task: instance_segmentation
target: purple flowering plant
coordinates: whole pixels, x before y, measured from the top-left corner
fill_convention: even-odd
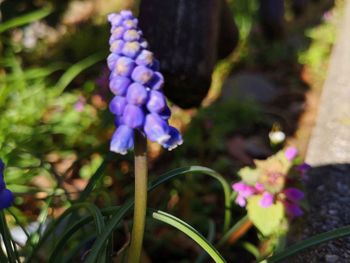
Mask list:
[[[270,235],[282,224],[285,217],[294,218],[303,215],[303,211],[300,204],[304,197],[304,193],[299,189],[300,181],[305,177],[305,173],[310,167],[305,163],[301,163],[297,157],[299,153],[295,147],[289,147],[264,160],[254,160],[255,167],[244,167],[238,173],[241,179],[241,181],[232,184],[232,188],[237,194],[235,201],[239,206],[247,208],[249,218],[264,235]],[[267,222],[266,217],[270,215],[274,219]]]
[[[125,10],[117,14],[109,14],[108,19],[111,25],[111,35],[109,41],[111,54],[108,57],[107,61],[110,72],[110,81],[109,85],[111,92],[116,96],[110,101],[109,108],[114,117],[117,128],[113,135],[110,146],[111,151],[122,154],[126,154],[126,152],[134,147],[134,136],[135,132],[139,132],[146,136],[149,140],[159,143],[166,149],[171,150],[182,144],[182,137],[177,129],[169,125],[168,121],[171,115],[170,110],[167,104],[162,88],[164,81],[164,77],[159,71],[159,63],[150,50],[147,42],[143,37],[142,31],[138,26],[138,20],[134,17],[130,11]]]
[[[6,188],[6,185],[4,179],[4,172],[5,166],[2,160],[0,158],[0,211],[11,206],[12,203],[14,198],[12,192]]]

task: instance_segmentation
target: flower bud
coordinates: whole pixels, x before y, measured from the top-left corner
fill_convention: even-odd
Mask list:
[[[121,96],[115,96],[112,100],[109,105],[109,110],[114,114],[118,116],[122,115],[127,104],[127,102],[125,98]]]
[[[132,149],[134,145],[134,130],[125,125],[120,125],[117,129],[113,134],[110,146],[110,150],[114,152],[122,154],[126,154],[128,150]]]
[[[137,66],[132,73],[131,77],[132,77],[133,80],[141,84],[145,84],[150,81],[153,75],[153,71],[150,69],[144,66]]]
[[[112,77],[109,85],[110,89],[113,93],[113,94],[123,96],[126,94],[127,89],[131,83],[131,81],[129,78],[125,77],[117,76]]]
[[[130,76],[133,71],[135,67],[135,62],[131,59],[127,57],[121,57],[116,61],[115,73],[121,76],[125,76],[126,77]]]
[[[131,128],[137,128],[141,127],[144,123],[145,115],[143,111],[140,107],[130,104],[128,104],[125,108],[122,120],[124,124]]]
[[[166,101],[164,96],[163,93],[160,92],[155,90],[151,90],[150,93],[149,99],[147,103],[147,108],[150,112],[159,113],[163,111],[165,109],[166,105]]]
[[[170,139],[169,130],[169,125],[161,118],[156,114],[148,114],[145,121],[144,130],[148,138],[152,141],[162,144],[169,140]]]
[[[141,106],[142,105],[147,101],[148,97],[148,93],[146,89],[143,85],[136,83],[132,83],[128,89],[127,95],[127,99],[128,103]]]

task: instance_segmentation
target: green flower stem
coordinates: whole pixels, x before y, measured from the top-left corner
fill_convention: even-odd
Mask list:
[[[134,148],[135,156],[135,195],[134,216],[132,234],[131,239],[131,243],[128,255],[128,263],[139,263],[141,255],[144,232],[145,224],[146,213],[147,199],[148,174],[147,159],[147,140],[141,133],[137,132],[135,134],[135,150]]]

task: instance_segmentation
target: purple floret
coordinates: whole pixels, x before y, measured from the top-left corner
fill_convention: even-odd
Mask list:
[[[0,158],[0,210],[10,207],[12,205],[14,198],[13,193],[9,190],[6,187],[6,185],[4,181],[4,170],[5,166],[2,160]]]

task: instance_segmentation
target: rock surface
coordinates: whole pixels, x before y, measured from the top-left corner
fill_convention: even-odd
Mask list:
[[[350,224],[350,73],[350,47],[349,43],[350,27],[350,2],[346,2],[344,16],[338,36],[338,40],[333,50],[328,76],[324,86],[316,127],[314,128],[306,157],[306,161],[313,167],[308,174],[308,179],[305,184],[306,188],[306,196],[310,209],[302,221],[294,225],[289,237],[291,243],[296,243],[306,238]],[[307,250],[285,261],[293,263],[320,263],[324,262],[343,263],[350,262],[350,237],[331,241]]]

